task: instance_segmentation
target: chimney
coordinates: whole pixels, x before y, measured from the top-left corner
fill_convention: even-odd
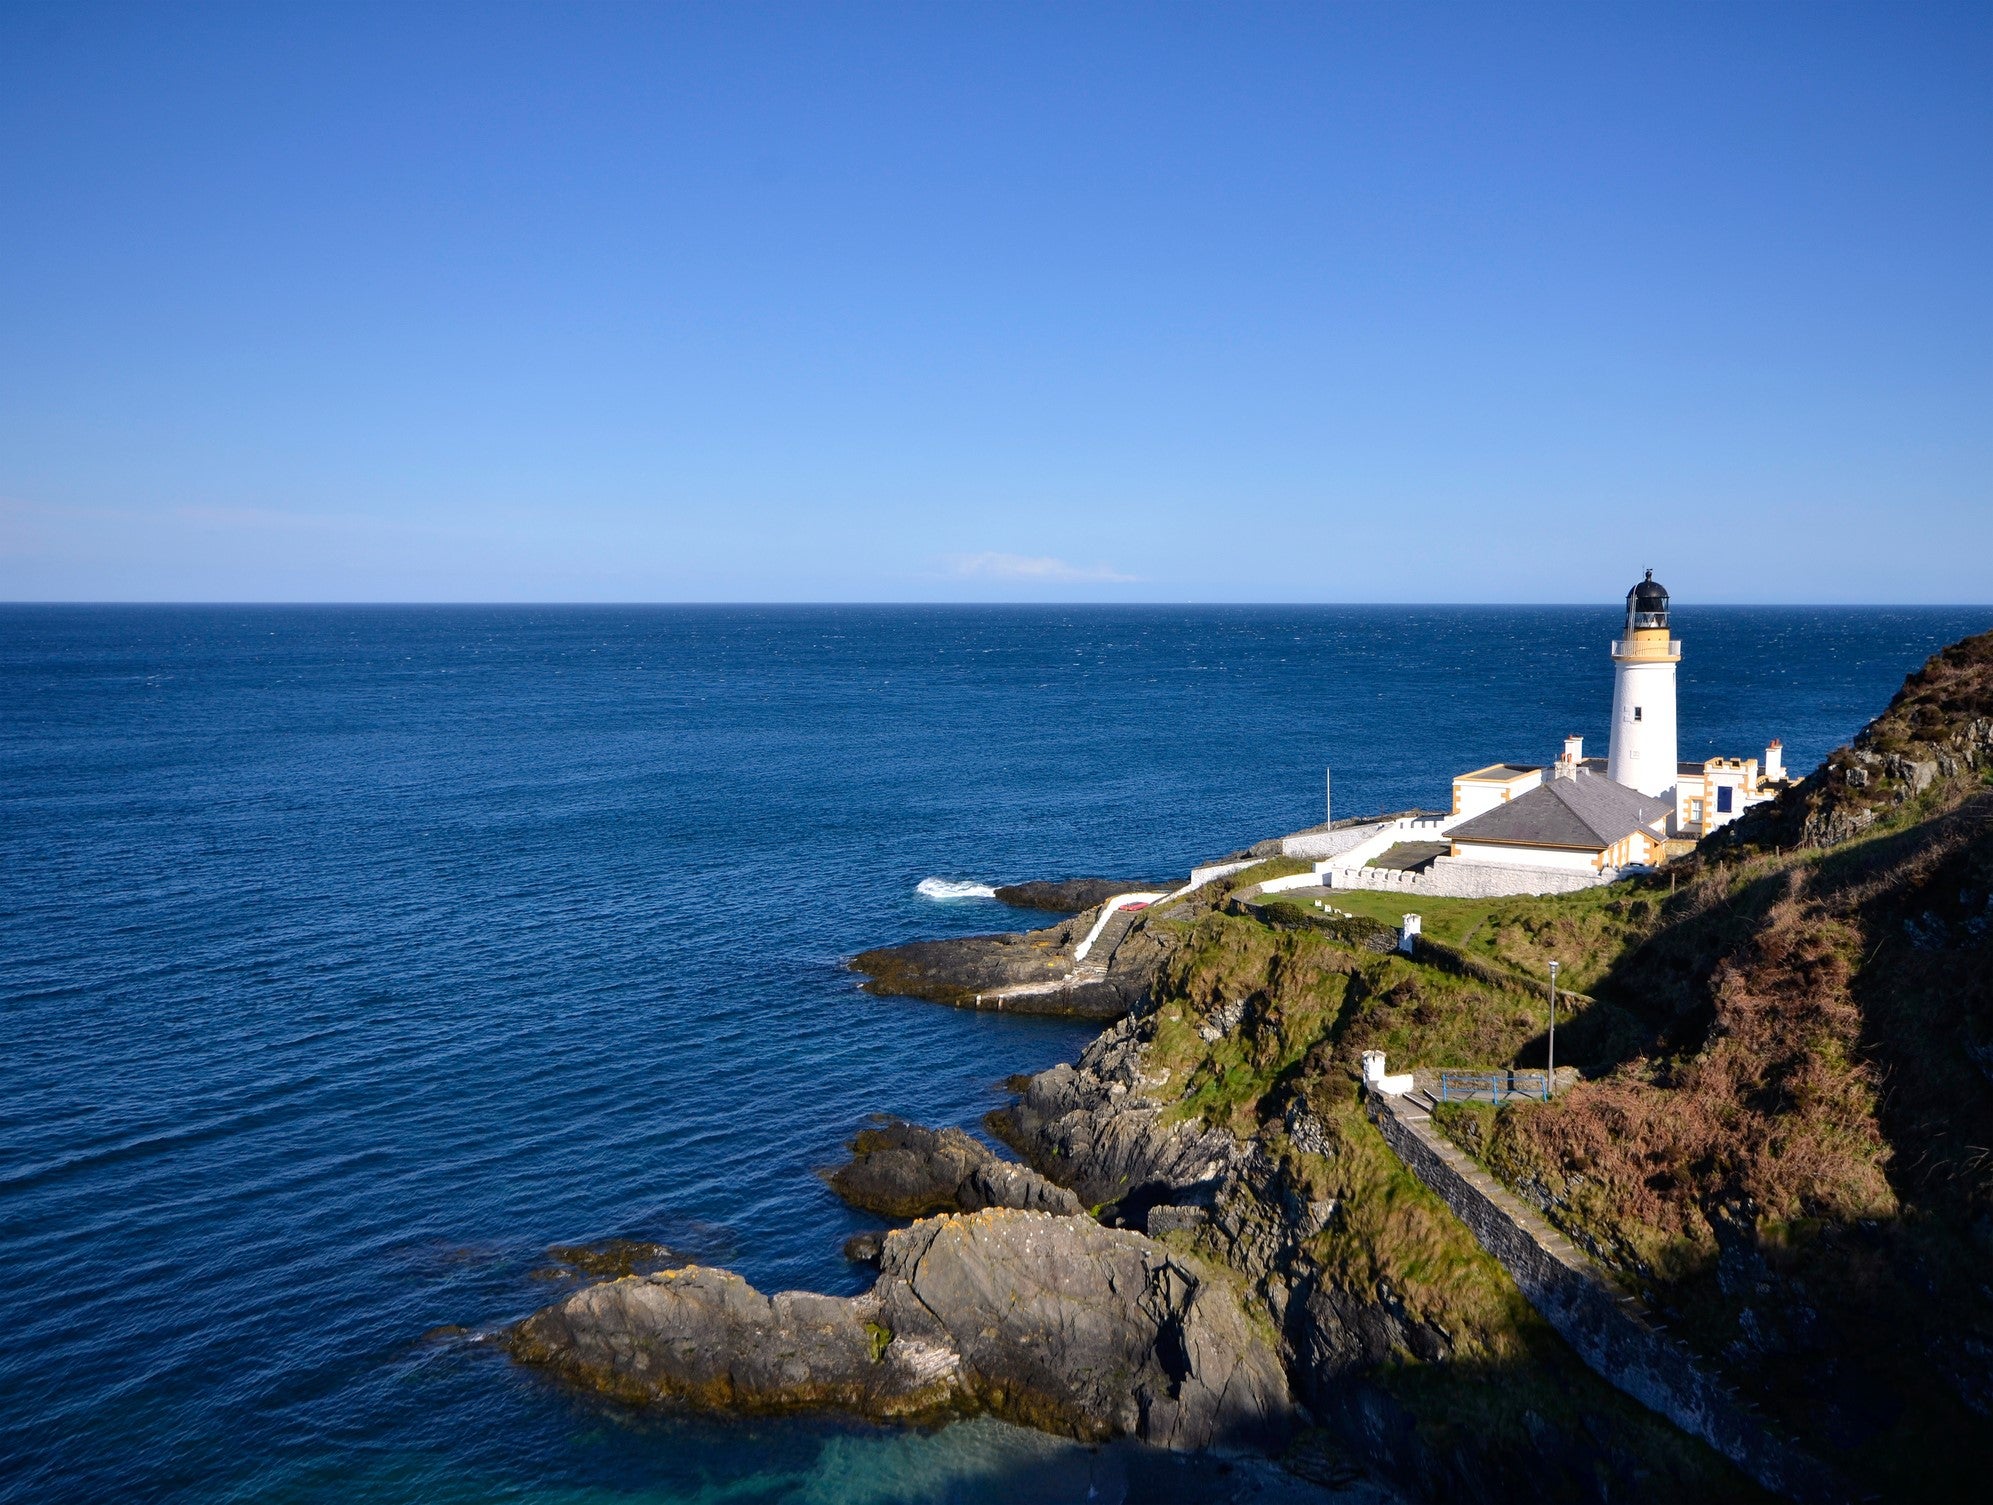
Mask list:
[[[1783,777],[1782,754],[1782,742],[1775,738],[1767,745],[1764,763],[1764,776],[1767,781],[1780,781]]]
[[[1582,737],[1571,736],[1565,739],[1564,749],[1552,767],[1552,779],[1563,779],[1575,781],[1582,748]]]

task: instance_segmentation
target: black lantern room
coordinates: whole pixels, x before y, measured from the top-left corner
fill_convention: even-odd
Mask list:
[[[1669,596],[1664,587],[1653,580],[1651,568],[1645,572],[1645,578],[1630,590],[1627,597],[1627,626],[1629,633],[1643,629],[1667,630],[1669,626]]]

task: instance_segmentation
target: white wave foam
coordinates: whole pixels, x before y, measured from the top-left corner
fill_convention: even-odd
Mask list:
[[[916,885],[916,892],[927,899],[938,901],[990,898],[995,897],[995,888],[989,885],[970,881],[951,880],[928,876]]]

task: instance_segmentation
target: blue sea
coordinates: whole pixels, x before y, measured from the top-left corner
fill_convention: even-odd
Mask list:
[[[557,1293],[532,1275],[548,1245],[621,1235],[659,1240],[772,1288],[861,1289],[839,1246],[860,1226],[812,1174],[871,1111],[973,1127],[1008,1075],[1074,1056],[1088,1028],[861,994],[843,959],[876,943],[1044,922],[985,900],[933,902],[917,885],[1092,874],[1151,878],[1322,818],[1323,767],[1334,766],[1338,815],[1446,803],[1450,774],[1495,759],[1549,760],[1568,732],[1603,750],[1617,607],[1593,608],[0,608],[0,1501],[863,1501],[1224,1495],[1214,1467],[1058,1442],[983,1421],[930,1432],[641,1415],[573,1396],[511,1365],[490,1335]],[[1776,735],[1801,771],[1855,731],[1933,648],[1993,624],[1993,609],[1695,609],[1680,604],[1682,755],[1757,754]]]

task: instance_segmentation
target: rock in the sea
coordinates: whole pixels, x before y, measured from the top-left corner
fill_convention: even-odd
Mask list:
[[[890,1217],[914,1218],[958,1207],[958,1190],[974,1169],[995,1158],[989,1149],[960,1129],[948,1128],[937,1131],[894,1118],[885,1118],[859,1131],[849,1143],[852,1160],[825,1175],[829,1185],[843,1200],[855,1207]]]
[[[862,952],[852,960],[851,967],[866,976],[865,991],[886,996],[913,996],[950,1004],[973,1005],[978,995],[1006,988],[1055,982],[1072,972],[1074,949],[1086,933],[1076,918],[1039,931],[916,941]]]
[[[1110,898],[1133,892],[1172,892],[1181,886],[1181,880],[1160,881],[1071,878],[1065,880],[1028,882],[995,888],[995,898],[1009,906],[1066,914],[1076,914],[1103,904]]]
[[[877,1266],[882,1254],[887,1230],[869,1230],[854,1235],[846,1240],[842,1247],[842,1252],[845,1259],[853,1263]]]
[[[849,965],[866,976],[865,991],[882,996],[911,996],[948,1004],[1030,1014],[1107,1019],[1122,1016],[1146,997],[1166,951],[1163,942],[1141,922],[1142,912],[1120,911],[1097,939],[1083,970],[1075,951],[1092,929],[1098,913],[1087,910],[1056,926],[1032,932],[920,941],[862,952]]]
[[[916,1218],[936,1212],[1001,1207],[1075,1215],[1084,1210],[1077,1197],[1027,1167],[998,1159],[987,1147],[957,1128],[935,1130],[884,1116],[876,1124],[861,1130],[850,1143],[852,1159],[824,1176],[836,1194],[855,1207],[891,1217]]]
[[[879,1419],[933,1417],[975,1411],[1093,1441],[1127,1434],[1173,1448],[1275,1443],[1291,1426],[1292,1408],[1280,1360],[1226,1281],[1207,1266],[1134,1233],[1103,1228],[1088,1219],[993,1209],[924,1221],[887,1236],[879,1278],[868,1294],[847,1300],[795,1292],[766,1297],[729,1272],[696,1267],[594,1285],[528,1318],[511,1335],[514,1354],[580,1383],[631,1401],[666,1400],[735,1412],[834,1408]]]
[[[687,1263],[686,1259],[665,1245],[649,1241],[617,1237],[592,1244],[555,1246],[547,1249],[547,1256],[555,1264],[532,1272],[535,1279],[603,1278],[654,1272],[668,1265]]]

